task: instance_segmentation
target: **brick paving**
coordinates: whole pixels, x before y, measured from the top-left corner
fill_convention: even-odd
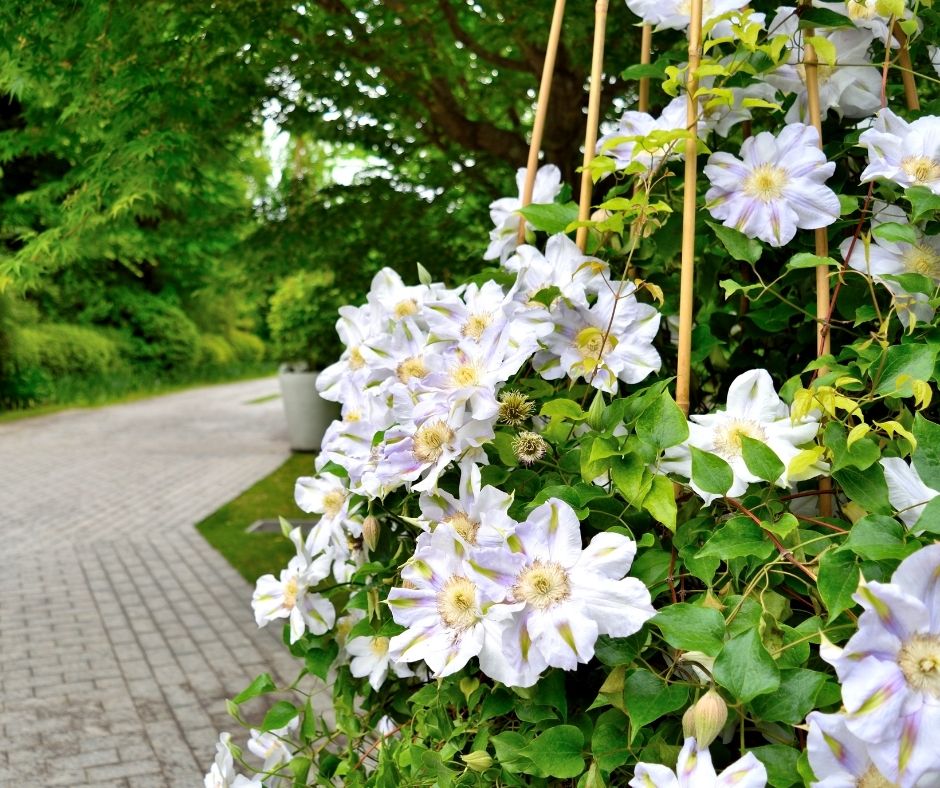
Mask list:
[[[279,628],[257,630],[250,609],[251,588],[192,526],[280,465],[288,455],[280,400],[248,404],[278,391],[274,378],[203,388],[107,408],[69,411],[0,425],[0,786],[95,786],[99,788],[194,788],[212,763],[218,731],[234,728],[223,703],[259,672],[269,671],[280,681],[293,679],[297,666],[278,642]]]

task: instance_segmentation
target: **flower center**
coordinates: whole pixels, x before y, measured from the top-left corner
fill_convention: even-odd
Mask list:
[[[454,439],[455,434],[443,420],[436,420],[420,426],[413,439],[413,453],[416,459],[422,462],[436,462],[443,454],[445,446]]]
[[[907,156],[901,160],[901,168],[914,183],[926,183],[937,180],[940,176],[940,163],[928,156]]]
[[[362,416],[361,412],[355,409],[347,412],[343,418],[343,420],[349,423],[353,423],[361,421]]]
[[[443,521],[445,523],[451,525],[458,534],[466,541],[472,545],[476,544],[476,539],[477,533],[480,527],[480,523],[472,520],[466,513],[461,511],[454,514]]]
[[[336,516],[341,510],[345,502],[346,498],[345,494],[340,490],[332,490],[324,496],[323,501],[324,515],[331,518]]]
[[[857,0],[847,0],[847,12],[849,17],[854,20],[869,20],[873,18],[877,15],[875,4]]]
[[[451,370],[450,375],[450,380],[452,385],[457,388],[465,388],[479,385],[480,379],[480,371],[478,366],[472,362],[461,364]]]
[[[789,179],[786,171],[778,166],[764,163],[754,168],[744,181],[743,190],[749,196],[766,203],[780,198]]]
[[[911,272],[925,275],[934,279],[940,279],[940,255],[932,248],[924,244],[913,247],[905,253],[903,260],[906,269]]]
[[[389,644],[389,638],[387,637],[379,636],[371,639],[370,648],[374,655],[378,657],[382,657],[388,652]]]
[[[295,577],[291,577],[284,586],[284,594],[283,607],[288,610],[292,610],[295,606],[299,588],[298,579]]]
[[[418,303],[413,299],[406,299],[396,303],[394,310],[394,315],[399,318],[407,317],[416,314],[418,311]]]
[[[734,418],[715,428],[713,438],[714,452],[726,460],[730,460],[742,456],[742,437],[746,437],[766,443],[767,436],[764,430],[756,421]]]
[[[354,370],[360,369],[365,365],[365,361],[358,346],[353,348],[350,350],[349,363],[349,367]]]
[[[557,562],[536,560],[517,576],[512,592],[515,599],[520,599],[540,610],[546,610],[566,600],[570,595],[570,586],[568,572]]]
[[[897,784],[890,781],[881,774],[873,764],[859,779],[857,783],[857,788],[898,788]]]
[[[412,378],[422,379],[427,373],[427,369],[421,357],[417,356],[412,356],[400,362],[396,368],[396,376],[402,383],[406,383]]]
[[[478,621],[479,615],[476,602],[476,587],[474,583],[465,577],[455,575],[448,580],[441,591],[437,595],[438,612],[445,626],[458,631],[463,631],[471,627]]]
[[[462,327],[461,332],[463,336],[479,341],[486,328],[492,323],[493,315],[490,311],[471,315]]]
[[[940,637],[926,634],[916,634],[904,644],[898,656],[898,664],[909,686],[916,691],[924,692],[940,700]]]
[[[609,334],[605,341],[603,332],[598,328],[590,326],[583,329],[576,335],[574,340],[575,348],[581,357],[585,372],[592,372],[602,361],[604,355],[616,346],[617,340]]]

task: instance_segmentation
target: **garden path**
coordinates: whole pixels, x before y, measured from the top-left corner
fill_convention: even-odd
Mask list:
[[[258,631],[250,607],[251,588],[195,530],[194,524],[280,465],[288,455],[280,401],[250,402],[277,392],[277,382],[273,378],[203,388],[100,409],[70,411],[0,425],[0,786],[64,786],[190,788],[199,785],[212,760],[219,731],[234,728],[223,703],[265,669],[278,679],[293,678],[294,664],[278,640],[278,628]]]

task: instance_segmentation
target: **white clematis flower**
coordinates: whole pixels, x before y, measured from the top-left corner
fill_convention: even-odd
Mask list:
[[[648,24],[654,25],[656,30],[672,29],[681,30],[687,28],[690,22],[690,5],[689,0],[627,0],[627,5],[630,10]],[[738,10],[747,5],[746,0],[703,0],[703,23],[729,12]]]
[[[814,415],[808,415],[798,422],[791,421],[789,407],[778,397],[772,378],[766,370],[757,369],[739,375],[730,385],[725,410],[707,414],[691,416],[689,420],[690,435],[686,442],[667,450],[659,467],[664,471],[678,474],[691,479],[691,446],[717,455],[728,463],[734,475],[733,483],[726,496],[739,496],[745,492],[748,484],[762,480],[749,471],[743,459],[742,436],[762,442],[775,453],[786,469],[775,482],[779,487],[787,487],[790,483],[819,475],[824,468],[815,466],[797,475],[790,473],[787,466],[800,451],[800,446],[815,439],[819,425]],[[691,488],[708,504],[721,496],[702,490],[690,481]]]
[[[720,774],[716,773],[708,748],[698,748],[695,738],[690,737],[686,739],[679,756],[675,772],[661,764],[638,763],[635,770],[635,777],[628,783],[633,788],[763,788],[767,785],[766,768],[752,753],[748,753],[730,765]]]
[[[862,584],[853,598],[865,609],[858,621],[858,630],[841,650],[831,645],[821,649],[821,656],[834,666],[841,682],[846,726],[853,735],[865,743],[870,758],[883,774],[896,774],[897,785],[904,788],[920,785],[934,785],[940,777],[940,752],[936,745],[936,733],[940,728],[940,544],[933,544],[917,551],[901,563],[888,583],[872,581]]]
[[[292,559],[277,579],[270,573],[258,579],[252,600],[252,606],[257,624],[260,628],[277,619],[288,618],[290,626],[290,642],[294,643],[308,630],[315,635],[322,634],[331,628],[335,621],[335,610],[331,602],[311,589],[329,574],[333,559],[330,554],[322,554],[312,560],[303,543],[299,528],[295,528],[290,535],[299,553]]]
[[[840,253],[850,267],[872,277],[892,293],[900,321],[907,327],[916,322],[926,322],[932,319],[935,311],[931,306],[927,294],[919,292],[911,293],[905,290],[900,282],[883,278],[911,273],[924,275],[940,286],[940,236],[927,236],[915,228],[918,241],[915,245],[901,241],[891,241],[874,236],[868,245],[860,238],[853,243],[852,238],[845,239],[840,246]],[[907,214],[898,206],[875,201],[873,205],[872,228],[885,223],[908,224]]]
[[[497,648],[499,638],[489,631],[500,616],[508,613],[503,605],[499,611],[495,606],[504,600],[506,589],[499,571],[475,572],[471,563],[452,549],[456,538],[448,525],[439,525],[432,533],[423,535],[414,556],[405,566],[401,574],[408,587],[392,588],[387,598],[395,622],[406,627],[406,631],[392,638],[389,644],[389,658],[404,662],[424,660],[437,678],[450,675],[463,667],[468,661],[486,648]],[[508,566],[508,577],[522,561],[505,550],[473,550],[470,559],[491,566],[496,562]],[[498,650],[488,658],[499,661],[502,657]]]
[[[704,171],[712,185],[706,194],[706,206],[714,217],[752,238],[758,238],[774,246],[784,246],[795,236],[797,229],[813,229],[827,226],[838,219],[840,212],[839,197],[823,183],[834,172],[835,164],[828,161],[818,146],[818,134],[814,128],[800,123],[788,124],[777,137],[767,131],[746,139],[741,148],[741,159],[722,151],[710,156]]]
[[[883,468],[888,488],[889,500],[900,518],[908,528],[914,527],[929,502],[938,496],[940,492],[926,485],[921,479],[915,467],[899,458],[883,458],[880,462]]]
[[[658,119],[645,112],[627,111],[622,115],[617,129],[602,136],[597,142],[597,153],[614,159],[617,169],[623,169],[635,161],[644,165],[648,173],[658,168],[662,162],[683,159],[684,138],[678,137],[664,144],[658,142],[648,142],[643,139],[656,132],[683,132],[687,129],[686,98],[680,95],[668,103]],[[700,134],[705,126],[701,121],[698,126]]]
[[[226,732],[220,735],[220,739],[216,746],[217,753],[215,761],[204,779],[204,788],[263,788],[260,779],[250,779],[242,775],[236,774],[234,767],[234,759],[229,748],[230,734]]]
[[[896,115],[888,107],[880,110],[871,128],[860,134],[859,143],[868,149],[869,164],[862,173],[861,181],[866,182],[880,178],[892,181],[905,188],[913,186],[925,186],[934,194],[940,195],[940,116],[922,116],[909,123]]]
[[[595,257],[585,255],[569,237],[563,234],[555,234],[547,240],[544,255],[536,247],[523,245],[502,265],[506,270],[517,274],[517,282],[512,292],[515,299],[527,309],[543,306],[532,300],[539,292],[554,287],[558,288],[561,296],[573,304],[587,308],[589,304],[588,295],[596,295],[606,287],[604,283],[609,280],[609,265]],[[516,312],[513,323],[521,323],[520,314]],[[522,317],[526,318],[529,312],[522,312]]]
[[[582,378],[598,389],[611,393],[616,391],[618,379],[630,383],[639,382],[661,367],[661,358],[652,343],[658,331],[661,315],[653,306],[638,302],[634,295],[635,285],[626,282],[617,296],[621,283],[612,281],[589,309],[558,302],[549,310],[543,309],[539,318],[548,328],[538,329],[543,347],[533,358],[533,366],[545,379],[556,380],[566,376],[573,380]]]
[[[817,779],[812,788],[854,788],[858,786],[876,788],[888,788],[896,784],[897,774],[895,770],[884,775],[869,757],[868,746],[849,731],[843,714],[824,714],[814,711],[807,716],[808,727],[807,748],[810,764]]]
[[[519,196],[515,198],[504,198],[494,201],[490,206],[490,215],[495,227],[490,233],[490,243],[484,255],[485,260],[499,259],[503,261],[509,257],[518,245],[518,233],[522,217],[518,212],[522,206],[522,198],[527,168],[520,168],[517,172],[516,182]],[[544,165],[537,170],[532,197],[532,204],[551,204],[562,189],[562,177],[560,169],[554,165]],[[527,232],[531,226],[527,222]]]
[[[406,663],[392,660],[389,653],[390,638],[380,636],[362,636],[353,638],[347,641],[345,648],[351,659],[349,666],[352,675],[359,678],[368,677],[369,682],[374,690],[378,691],[386,680],[390,669],[400,678],[415,675]]]
[[[255,755],[263,760],[262,772],[273,773],[291,761],[294,755],[285,740],[295,732],[299,724],[299,718],[295,717],[288,724],[282,728],[265,732],[255,729],[251,729],[247,747]],[[277,785],[291,781],[285,776],[283,780],[275,777],[271,785]]]
[[[865,118],[875,113],[881,105],[881,71],[870,61],[869,50],[873,35],[867,30],[841,29],[831,31],[817,30],[816,35],[826,39],[836,48],[836,65],[830,66],[820,60],[817,70],[820,109],[823,116],[832,108],[840,117]],[[786,34],[790,36],[789,49],[789,62],[768,73],[765,78],[767,82],[784,93],[798,95],[784,119],[788,122],[809,121],[804,56],[803,31],[799,29],[799,18],[794,7],[780,7],[769,28],[771,36]]]
[[[596,535],[586,549],[582,550],[580,525],[573,509],[561,500],[551,499],[535,509],[509,540],[522,564],[516,568],[506,601],[510,616],[497,623],[501,633],[501,647],[480,653],[480,668],[489,676],[508,685],[525,687],[533,685],[546,667],[551,666],[572,670],[593,658],[595,642],[600,634],[624,638],[636,632],[655,614],[648,589],[637,579],[626,577],[636,551],[636,544],[625,536],[607,532]]]

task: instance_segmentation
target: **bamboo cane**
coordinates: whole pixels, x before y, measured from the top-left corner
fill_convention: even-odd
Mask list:
[[[530,144],[521,205],[525,207],[531,203],[548,108],[555,64],[558,50],[566,0],[556,0],[547,44],[537,102],[536,112]],[[518,241],[521,245],[525,241],[526,223],[523,217],[519,224]]]
[[[920,110],[920,104],[913,72],[913,68],[908,45],[908,37],[895,21],[892,33],[899,43],[899,53],[898,57],[900,65],[906,105],[909,110],[916,111]]]
[[[827,322],[830,312],[829,266],[817,266],[815,270],[816,290],[817,344],[817,358],[830,353],[830,339],[827,327]],[[810,121],[818,132],[818,144],[822,149],[822,132],[818,77],[818,58],[814,47],[808,41],[804,46],[804,68],[807,92],[807,104]],[[815,230],[815,253],[822,257],[828,257],[828,231],[823,227]],[[830,495],[821,495],[820,500],[820,513],[824,516],[832,516],[832,501]],[[831,479],[823,478],[819,487],[824,490],[831,489]],[[807,39],[815,33],[809,28],[804,34]]]
[[[593,181],[589,167],[594,157],[599,123],[601,91],[603,78],[603,63],[607,16],[609,4],[608,0],[597,0],[595,7],[595,24],[587,126],[586,130],[579,205],[579,221],[584,222],[589,219],[593,186]],[[580,226],[577,231],[576,242],[583,253],[586,248],[588,230],[587,226]]]
[[[640,63],[647,66],[651,61],[652,33],[652,26],[649,24],[643,24],[641,32],[641,42]],[[638,104],[638,110],[641,112],[648,112],[649,106],[650,80],[648,76],[642,76],[639,81]]]
[[[692,0],[688,40],[688,67],[686,83],[687,125],[690,136],[685,142],[685,156],[679,314],[679,334],[676,391],[676,403],[687,416],[690,405],[690,393],[694,271],[696,202],[698,101],[696,97],[698,81],[695,73],[700,64],[701,52],[702,18],[703,0]]]

